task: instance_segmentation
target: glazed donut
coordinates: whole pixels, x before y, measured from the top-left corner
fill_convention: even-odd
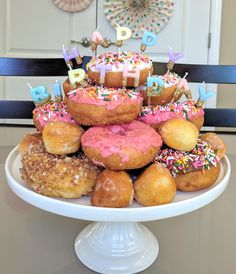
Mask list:
[[[151,206],[165,204],[171,202],[174,198],[176,194],[176,184],[174,179],[167,168],[165,168],[162,164],[158,163],[154,163],[146,168],[141,174],[134,182],[135,199],[139,203],[144,206]]]
[[[42,132],[42,136],[44,145],[47,152],[50,153],[58,155],[62,155],[74,153],[78,151],[80,147],[80,141],[83,130],[80,126],[73,124],[68,123],[66,122],[56,121],[54,122],[50,122],[45,125]]]
[[[33,111],[33,120],[34,124],[38,131],[42,132],[42,131],[44,127],[48,122],[57,121],[61,121],[73,124],[77,124],[75,122],[69,113],[68,114],[67,105],[63,102],[54,102],[50,101],[49,103],[46,103],[42,105],[37,106]]]
[[[37,132],[35,133],[29,133],[24,136],[20,143],[18,148],[19,152],[20,153],[22,157],[28,153],[29,153],[32,148],[36,146],[40,146],[41,147],[43,143],[42,140],[42,134]]]
[[[196,147],[192,150],[188,152],[184,151],[176,150],[169,148],[164,148],[159,151],[155,159],[155,161],[159,162],[169,169],[170,172],[175,179],[176,184],[178,190],[185,191],[195,191],[199,190],[204,189],[212,185],[217,179],[219,175],[220,171],[220,166],[219,162],[220,160],[211,146],[204,141],[198,139]]]
[[[140,114],[138,118],[138,120],[149,125],[157,130],[158,130],[160,124],[168,120],[175,118],[181,118],[191,122],[192,123],[200,130],[203,125],[204,121],[204,111],[202,107],[196,107],[195,102],[192,100],[187,100],[183,102],[176,102],[172,104],[160,105],[143,106]]]
[[[142,97],[139,93],[129,89],[129,90],[109,88],[100,87],[96,86],[90,86],[86,88],[81,87],[69,93],[68,97],[66,98],[66,102],[68,106],[68,110],[75,121],[81,125],[87,125],[85,126],[96,125],[102,125],[117,124],[128,123],[136,119],[141,111],[142,105]]]
[[[191,150],[196,146],[198,138],[199,132],[196,126],[190,122],[183,119],[177,118],[173,118],[162,123],[159,128],[158,132],[161,136],[164,143],[168,146],[175,149],[180,150],[190,151]]]
[[[186,91],[189,89],[187,83],[188,82],[184,79],[181,80],[181,77],[174,73],[171,73],[167,74],[158,76],[163,82],[163,86],[158,88],[158,92],[154,95],[148,97],[147,89],[143,90],[142,94],[144,99],[144,105],[150,105],[148,104],[155,105],[165,105],[169,103],[172,99],[175,91],[176,91],[177,87],[181,89],[182,91]],[[181,96],[181,94],[179,94],[175,99],[175,101],[178,101]]]
[[[148,76],[152,74],[153,68],[152,61],[145,54],[141,53],[127,52],[115,53],[107,52],[109,53],[104,53],[95,58],[92,58],[90,62],[87,65],[88,73],[88,77],[93,83],[98,84],[104,84],[104,86],[114,88],[140,86],[145,84]],[[102,72],[100,73],[102,66],[104,70],[104,65],[106,70],[104,77]],[[134,77],[127,76],[126,72],[133,73]]]
[[[161,137],[159,135],[153,128],[138,121],[134,121],[128,124],[106,126],[104,127],[93,127],[88,129],[82,136],[81,140],[82,148],[86,156],[96,164],[110,169],[117,170],[136,169],[145,166],[153,160],[162,143]]]
[[[209,133],[211,132],[207,133],[206,133],[199,136],[200,139],[206,142],[211,145],[216,152],[220,160],[226,153],[226,145],[223,140],[223,139],[219,137],[220,136],[215,133]]]
[[[33,146],[29,153],[23,156],[21,161],[22,163],[21,174],[23,181],[29,185],[33,190],[41,194],[48,196],[67,198],[78,198],[84,195],[90,194],[94,187],[98,176],[101,171],[85,157],[73,157],[57,156],[46,152],[44,146],[41,146]]]
[[[132,203],[134,194],[133,185],[132,181],[128,173],[124,171],[105,170],[100,173],[97,179],[96,185],[91,197],[91,203],[93,206],[106,207],[112,207],[116,208],[125,207],[129,206]]]

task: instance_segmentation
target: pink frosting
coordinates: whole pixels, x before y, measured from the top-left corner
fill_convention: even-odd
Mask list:
[[[204,116],[204,111],[202,108],[198,108],[195,106],[195,102],[192,100],[188,100],[184,102],[181,102],[183,103],[177,102],[172,104],[168,104],[164,106],[158,106],[144,107],[143,106],[141,115],[138,118],[138,120],[147,124],[158,124],[167,120],[175,118],[183,118],[187,120],[192,120],[195,118],[199,117]]]
[[[78,89],[74,90],[69,93],[69,99],[77,103],[82,104],[90,104],[100,106],[106,106],[107,111],[108,110],[112,110],[122,104],[141,104],[143,99],[140,93],[132,90],[126,89],[128,90],[101,87],[91,86],[87,88],[79,87]]]
[[[162,141],[160,135],[153,129],[149,126],[142,123],[138,121],[134,121],[128,124],[117,125],[113,125],[102,127],[92,127],[85,132],[82,136],[81,141],[83,147],[90,147],[98,149],[103,157],[108,157],[114,154],[118,154],[121,158],[122,162],[126,162],[129,160],[129,156],[126,154],[124,149],[128,147],[134,148],[145,153],[150,146],[161,147]]]
[[[38,106],[33,110],[34,119],[37,120],[42,128],[49,122],[56,121],[66,122],[74,124],[76,123],[68,112],[67,107],[64,103],[65,102],[52,102],[51,100],[51,102]]]

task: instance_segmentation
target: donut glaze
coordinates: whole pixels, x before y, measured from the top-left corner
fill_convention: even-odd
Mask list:
[[[204,112],[203,108],[199,107],[196,107],[194,100],[186,100],[188,101],[180,102],[176,102],[172,104],[160,105],[143,106],[140,114],[138,118],[138,120],[153,127],[153,128],[157,129],[161,123],[166,121],[170,119],[179,118],[181,118],[191,122],[195,124],[198,128],[199,130],[202,126],[204,121]],[[199,121],[197,120],[201,120],[200,123],[195,123],[195,121]]]
[[[80,87],[77,89],[68,93],[68,97],[66,99],[69,111],[72,116],[79,124],[84,125],[104,125],[126,123],[130,122],[137,118],[141,110],[142,104],[142,98],[141,94],[130,89],[121,89],[107,88],[95,86],[90,86],[86,88]]]
[[[67,105],[63,102],[52,102],[51,100],[51,102],[38,106],[33,110],[33,120],[37,130],[41,132],[46,124],[49,122],[58,121],[65,122],[73,124],[77,124],[76,123],[68,111]]]
[[[142,167],[151,162],[155,156],[155,151],[158,151],[162,144],[161,136],[152,128],[138,121],[134,121],[128,124],[105,126],[107,127],[93,127],[87,130],[82,136],[81,140],[82,146],[86,156],[97,164],[116,170],[132,169]]]
[[[123,75],[126,65],[128,70],[129,71],[133,71],[137,68],[140,68],[139,86],[145,84],[147,78],[153,71],[153,67],[152,62],[149,57],[142,53],[129,52],[113,53],[109,52],[99,55],[98,57],[94,58],[87,64],[88,74],[89,79],[93,81],[94,83],[99,84],[100,82],[100,71],[96,69],[98,64],[99,65],[109,66],[109,71],[106,72],[105,77],[105,81],[104,85],[107,87],[111,87],[118,88],[122,87]],[[134,86],[134,78],[128,77],[127,80],[126,87],[130,87]]]

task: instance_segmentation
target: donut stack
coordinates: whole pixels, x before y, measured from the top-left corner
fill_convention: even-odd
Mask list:
[[[113,207],[125,207],[130,205],[134,199],[143,206],[150,206],[168,203],[174,199],[177,190],[184,191],[195,191],[211,186],[216,180],[220,171],[219,159],[225,154],[225,146],[222,140],[216,135],[210,134],[199,136],[199,131],[203,124],[204,118],[204,112],[201,104],[196,104],[189,95],[184,103],[178,101],[182,93],[189,94],[189,89],[186,80],[173,73],[169,72],[162,76],[152,77],[153,67],[151,60],[143,53],[120,52],[122,53],[105,53],[91,59],[87,66],[87,76],[82,81],[73,83],[66,79],[63,85],[65,95],[63,100],[55,101],[49,100],[37,106],[33,112],[33,121],[39,133],[26,135],[20,144],[19,149],[22,156],[22,167],[21,171],[23,180],[39,193],[50,196],[68,198],[78,198],[84,195],[91,195],[91,202],[92,206]],[[150,86],[150,77],[154,78],[155,85]]]

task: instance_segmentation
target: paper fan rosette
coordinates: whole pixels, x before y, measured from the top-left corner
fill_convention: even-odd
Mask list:
[[[67,12],[77,12],[81,11],[85,9],[91,4],[93,0],[53,0],[54,4],[59,8]]]
[[[111,0],[104,0],[104,11],[106,18],[113,28],[116,29],[117,25],[128,27],[132,30],[132,38],[142,38],[144,30],[152,32],[156,34],[162,30],[168,22],[173,13],[174,5],[174,0]]]

